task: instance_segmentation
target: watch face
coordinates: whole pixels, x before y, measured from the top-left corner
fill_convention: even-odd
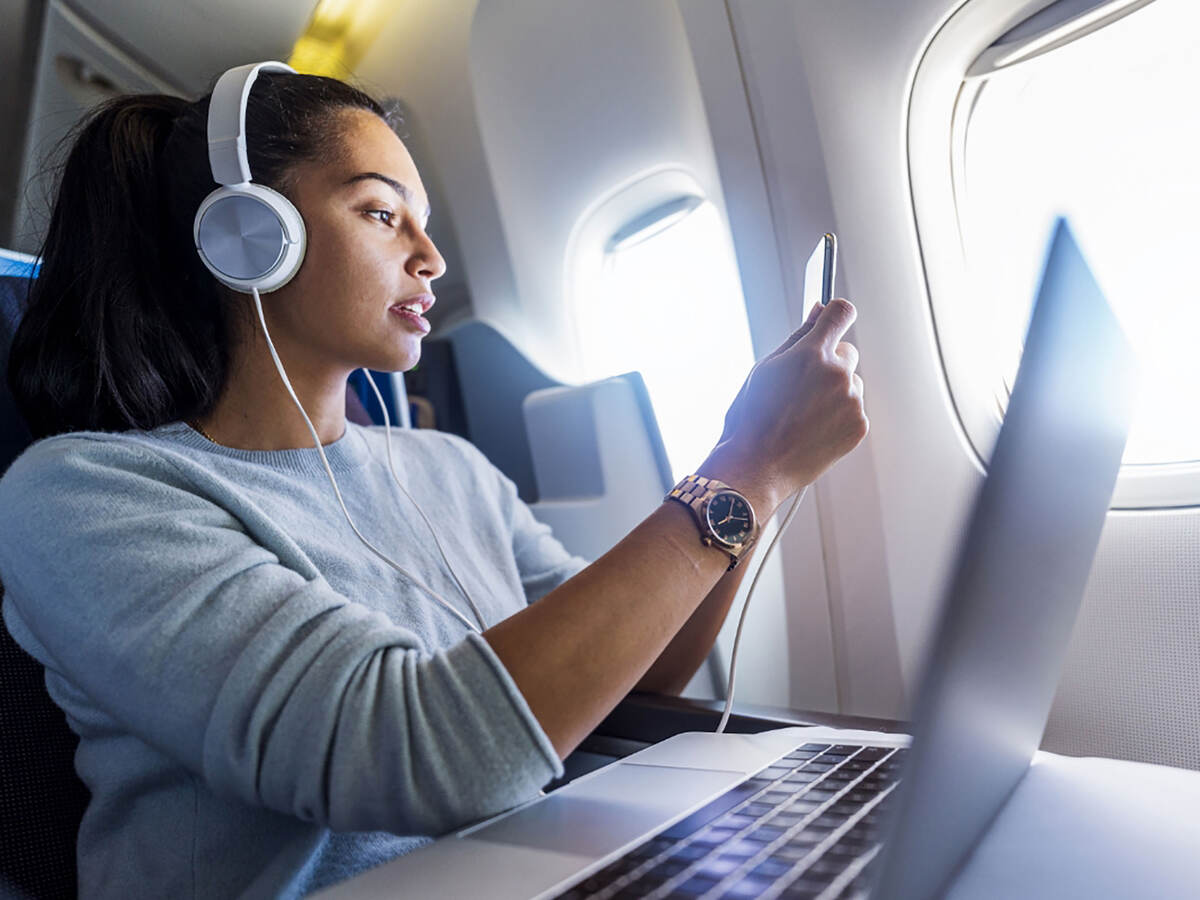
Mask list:
[[[721,491],[712,497],[707,506],[707,515],[709,526],[716,537],[721,541],[731,546],[740,544],[750,537],[754,525],[752,512],[746,500],[734,491]]]

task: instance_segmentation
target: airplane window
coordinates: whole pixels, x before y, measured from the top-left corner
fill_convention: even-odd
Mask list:
[[[596,380],[636,369],[645,381],[676,479],[693,471],[715,444],[722,431],[724,414],[754,362],[746,310],[732,248],[722,217],[713,203],[695,198],[679,198],[651,211],[657,215],[640,217],[614,232],[602,246],[583,249],[602,257],[576,289],[575,320],[580,365],[585,380]]]
[[[1099,280],[1141,359],[1141,398],[1124,459],[1126,466],[1200,461],[1200,418],[1194,414],[1195,398],[1200,396],[1200,278],[1197,274],[1200,219],[1200,117],[1195,112],[1196,62],[1200,57],[1200,5],[1191,0],[1157,0],[1114,23],[1025,63],[987,73],[982,83],[966,81],[954,119],[965,123],[954,177],[970,297],[981,333],[991,336],[998,370],[996,398],[1002,410],[1018,366],[1022,340],[1038,275],[1049,221],[1060,211],[1070,218]]]

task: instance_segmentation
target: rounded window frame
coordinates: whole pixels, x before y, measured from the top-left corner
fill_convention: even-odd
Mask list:
[[[1015,26],[1049,5],[1045,0],[970,0],[951,14],[932,37],[914,73],[907,124],[907,163],[916,237],[936,343],[947,388],[968,454],[984,473],[1003,420],[1002,366],[981,366],[979,360],[993,355],[983,324],[957,299],[970,289],[956,197],[961,193],[967,131],[976,98],[984,86],[982,63],[995,55],[993,44]],[[1113,510],[1150,510],[1200,506],[1200,461],[1189,462],[1122,465],[1110,504]],[[1032,55],[1014,65],[1037,65],[1038,55]],[[1128,13],[1146,4],[1134,1]]]
[[[583,285],[600,278],[608,253],[610,240],[625,226],[665,203],[686,196],[699,198],[701,202],[711,202],[692,173],[682,167],[662,166],[643,173],[619,183],[594,201],[579,215],[566,243],[562,296],[566,298],[573,345],[573,359],[582,359],[582,327],[577,301],[584,293]]]

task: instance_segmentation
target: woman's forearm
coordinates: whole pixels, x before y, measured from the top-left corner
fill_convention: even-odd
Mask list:
[[[636,690],[674,695],[680,694],[698,670],[711,650],[723,626],[738,590],[747,573],[756,548],[752,548],[737,568],[724,574],[635,687]]]
[[[716,602],[712,610],[697,618],[693,615],[724,575],[729,559],[725,551],[701,545],[691,513],[680,503],[666,501],[614,548],[582,572],[539,601],[488,630],[483,635],[508,670],[559,755],[564,758],[643,677],[687,624],[696,634],[682,641],[708,640],[698,658],[709,648],[733,596]],[[739,465],[714,454],[700,471],[723,480],[745,493],[762,519],[769,517],[777,503],[772,488]],[[672,653],[663,665],[672,670],[690,664],[694,649],[689,654]]]

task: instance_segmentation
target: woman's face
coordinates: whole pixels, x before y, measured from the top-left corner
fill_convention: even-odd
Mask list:
[[[302,265],[292,281],[263,300],[273,339],[287,350],[289,369],[298,364],[316,376],[320,370],[335,366],[340,375],[362,366],[383,371],[406,371],[419,361],[421,340],[430,328],[423,314],[434,301],[430,283],[444,273],[446,264],[425,232],[429,214],[427,195],[408,150],[385,122],[366,109],[341,112],[343,154],[338,158],[306,163],[296,167],[291,195],[304,220],[307,231],[307,249]],[[416,304],[416,312],[400,308]]]

